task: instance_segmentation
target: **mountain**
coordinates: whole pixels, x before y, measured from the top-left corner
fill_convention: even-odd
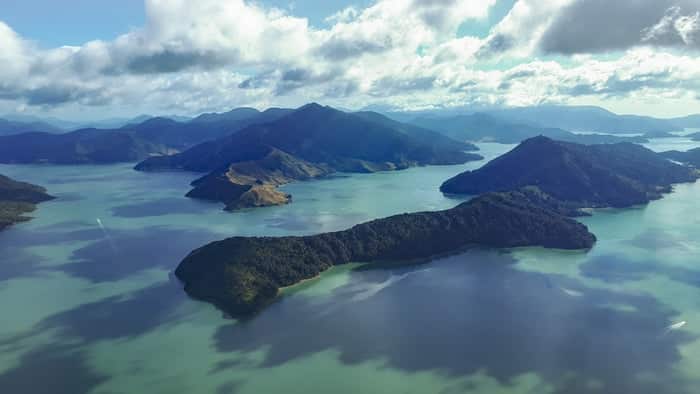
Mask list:
[[[48,116],[43,116],[41,117],[32,115],[17,113],[9,113],[2,116],[1,117],[10,121],[25,123],[37,123],[46,124],[55,130],[64,131],[79,129],[81,125],[79,122],[68,121]]]
[[[649,139],[668,138],[675,138],[679,136],[670,132],[662,131],[651,131],[651,132],[644,133],[643,138]]]
[[[208,114],[203,118],[182,122],[163,117],[147,118],[144,122],[126,125],[117,129],[101,129],[89,128],[61,134],[52,134],[44,132],[30,132],[0,137],[0,162],[5,163],[103,164],[107,163],[140,161],[154,155],[172,154],[209,140],[220,138],[253,124],[263,123],[275,120],[287,113],[281,109],[272,109],[262,112],[247,112],[248,116],[230,116],[231,113],[242,113],[236,109],[226,114]]]
[[[155,153],[167,154],[167,147],[141,140],[126,133],[114,131],[104,131],[93,129],[85,129],[64,134],[34,133],[29,133],[0,137],[0,163],[41,163],[64,164],[86,164],[93,163],[98,164],[137,161]]]
[[[35,121],[23,121],[11,120],[0,118],[0,136],[13,135],[28,132],[36,132],[59,133],[64,131],[45,122]]]
[[[526,139],[541,135],[558,140],[588,144],[613,143],[623,142],[646,143],[647,139],[643,137],[624,137],[602,134],[575,134],[559,128],[551,128],[512,123],[502,120],[495,116],[483,113],[476,113],[469,115],[461,115],[446,117],[431,117],[425,116],[414,119],[411,123],[423,127],[441,132],[450,137],[462,141],[484,141],[511,144],[518,143]]]
[[[700,128],[700,114],[678,118],[670,119],[670,121],[680,129],[689,128]]]
[[[225,113],[208,113],[202,114],[198,116],[191,120],[192,123],[210,123],[224,121],[240,121],[254,117],[260,115],[260,111],[256,109],[252,108],[247,108],[237,108]]]
[[[433,256],[454,252],[472,245],[495,247],[539,246],[566,249],[586,249],[592,247],[596,239],[585,226],[554,211],[542,207],[541,194],[519,191],[507,193],[492,193],[477,198],[446,211],[404,214],[360,224],[348,230],[303,237],[236,237],[209,244],[192,252],[179,265],[175,272],[176,276],[184,282],[186,292],[192,297],[210,302],[233,316],[246,316],[256,313],[276,299],[280,288],[314,277],[332,266],[352,262],[374,263],[425,260]]]
[[[369,119],[365,116],[347,113],[316,104],[309,104],[273,122],[250,126],[236,133],[215,141],[205,142],[179,154],[165,157],[153,157],[139,164],[136,169],[143,170],[178,169],[205,172],[225,167],[234,162],[258,159],[266,155],[270,146],[307,161],[327,164],[337,170],[360,172],[406,168],[413,165],[440,164],[456,164],[481,158],[464,152],[465,148],[474,149],[473,145],[465,145],[434,132],[424,131],[432,135],[433,141],[426,141],[426,135],[415,135],[412,127],[400,128]]]
[[[461,150],[470,151],[479,151],[478,147],[471,143],[463,142],[467,139],[455,138],[448,135],[447,139],[436,135],[436,131],[440,133],[440,129],[429,127],[423,127],[414,124],[398,122],[390,118],[375,112],[363,111],[365,112],[355,112],[354,114],[370,121],[401,131],[406,134],[409,134],[420,141],[429,144],[438,144],[443,147],[448,148],[453,148],[456,142],[461,142]]]
[[[417,165],[438,164],[458,164],[473,160],[478,160],[482,157],[464,151],[476,149],[473,145],[458,142],[432,131],[396,122],[378,114],[352,114],[311,103],[270,123],[253,125],[221,139],[202,143],[179,154],[150,158],[138,164],[135,169],[144,171],[173,169],[211,173],[194,184],[195,188],[188,196],[224,202],[229,209],[289,202],[289,197],[273,190],[278,185],[296,180],[303,180],[326,175],[334,171],[365,172],[402,169]],[[249,191],[262,193],[252,200]]]
[[[499,157],[477,170],[463,173],[445,182],[441,187],[442,192],[448,193],[477,195],[485,192],[514,190],[526,186],[536,186],[549,195],[577,207],[625,207],[645,203],[658,198],[665,192],[670,192],[672,184],[695,181],[698,176],[693,170],[670,162],[660,155],[639,145],[627,143],[593,145],[589,146],[553,140],[545,137],[536,137],[525,141],[511,151]]]
[[[24,214],[35,210],[36,204],[53,199],[53,197],[47,194],[45,189],[39,186],[17,181],[5,176],[0,175],[0,230],[1,230],[13,224],[24,221],[29,220]]]
[[[688,151],[669,151],[660,153],[662,156],[672,160],[690,165],[700,170],[700,148],[696,148]]]
[[[678,127],[672,120],[652,118],[647,116],[627,115],[619,115],[599,107],[587,106],[562,106],[549,105],[545,106],[512,108],[487,111],[487,113],[509,122],[527,124],[532,126],[561,128],[566,130],[611,133],[641,133],[661,131],[678,131]]]

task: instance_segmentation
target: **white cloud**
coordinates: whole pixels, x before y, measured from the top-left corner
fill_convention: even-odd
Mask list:
[[[618,59],[604,61],[589,55],[572,56],[567,67],[557,62],[536,60],[546,41],[553,48],[568,48],[568,38],[553,42],[548,37],[561,26],[561,18],[583,3],[579,0],[519,0],[507,16],[494,27],[487,38],[457,37],[457,29],[463,22],[486,17],[495,0],[380,0],[363,9],[349,7],[327,18],[328,28],[312,28],[305,19],[241,0],[146,0],[146,24],[111,41],[92,41],[80,46],[43,50],[17,35],[10,27],[0,22],[0,93],[0,100],[17,107],[53,108],[63,106],[87,105],[117,108],[135,107],[139,113],[148,110],[190,113],[225,109],[241,105],[297,105],[314,100],[345,107],[359,107],[372,104],[414,109],[447,106],[531,105],[546,102],[564,102],[589,97],[616,99],[642,95],[666,97],[697,97],[700,65],[694,57],[650,48],[629,49]],[[659,37],[667,31],[688,46],[697,45],[700,15],[682,8],[676,13],[665,13],[662,7],[660,13],[650,12],[649,31],[637,30],[635,40],[662,45]],[[506,69],[488,69],[496,60],[483,61],[487,54],[511,66]],[[591,40],[584,47],[599,45]]]

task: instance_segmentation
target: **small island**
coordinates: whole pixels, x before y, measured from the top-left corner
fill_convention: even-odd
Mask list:
[[[519,191],[487,194],[448,210],[398,215],[361,224],[344,231],[301,237],[235,237],[212,243],[194,251],[181,262],[174,274],[184,282],[186,292],[195,298],[211,302],[234,317],[250,316],[275,300],[281,287],[285,287],[316,276],[332,266],[352,262],[374,263],[425,260],[435,256],[458,251],[473,245],[500,247],[538,246],[565,249],[588,249],[594,245],[596,238],[584,225],[564,215],[568,210],[535,188],[528,188]]]
[[[330,174],[334,171],[327,166],[319,165],[298,159],[272,147],[262,159],[233,163],[226,168],[209,174],[193,182],[194,189],[188,193],[187,197],[223,202],[226,210],[232,211],[244,208],[269,206],[285,204],[291,201],[291,196],[277,190],[276,187],[296,180],[305,180],[322,177]]]
[[[46,193],[46,190],[42,187],[23,182],[16,181],[6,176],[0,175],[0,231],[14,224],[31,219],[24,214],[34,211],[36,208],[36,204],[50,200],[54,198]]]

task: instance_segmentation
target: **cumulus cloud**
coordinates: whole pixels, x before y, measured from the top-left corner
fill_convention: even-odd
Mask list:
[[[625,50],[637,46],[650,45],[662,47],[684,47],[700,49],[700,3],[696,0],[614,0],[553,0],[549,1],[519,0],[507,16],[492,31],[480,53],[485,56],[501,54],[508,51],[513,55],[527,56],[536,53],[572,55],[582,53],[597,53],[618,50]]]
[[[344,107],[361,107],[371,103],[388,107],[418,109],[439,106],[445,107],[536,104],[546,102],[560,102],[583,97],[627,97],[643,92],[651,96],[697,96],[700,64],[691,56],[682,55],[683,50],[697,49],[700,44],[700,13],[696,0],[547,0],[518,0],[505,18],[495,25],[487,37],[459,37],[457,31],[463,23],[484,18],[497,0],[377,0],[366,8],[349,7],[327,18],[324,27],[311,27],[306,19],[244,0],[146,0],[146,24],[109,41],[91,41],[80,46],[40,49],[0,21],[0,101],[45,108],[68,105],[115,106],[133,105],[187,113],[225,109],[239,105],[298,105],[305,101],[319,100]],[[570,54],[603,52],[615,49],[624,51],[617,59],[598,60],[593,56],[571,56],[568,67],[553,61],[538,61],[539,54]],[[510,66],[489,67],[494,58]],[[674,48],[676,53],[665,53],[660,48]]]
[[[681,46],[685,45],[700,48],[700,10],[690,15],[683,15],[681,7],[677,6],[669,8],[659,22],[652,26],[643,30],[641,38],[643,42],[657,44],[672,46],[672,45]]]

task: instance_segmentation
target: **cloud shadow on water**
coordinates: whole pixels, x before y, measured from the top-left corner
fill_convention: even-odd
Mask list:
[[[200,202],[191,200],[183,197],[184,198],[166,198],[118,206],[112,208],[112,214],[117,217],[126,218],[138,218],[153,217],[177,214],[201,214],[212,210],[213,208],[220,209],[219,204]]]
[[[50,316],[38,323],[32,330],[0,343],[0,347],[7,347],[29,337],[48,332],[55,334],[55,344],[41,346],[30,351],[21,357],[19,365],[0,374],[0,387],[3,393],[23,393],[80,394],[89,392],[108,378],[92,371],[84,354],[85,347],[102,340],[119,340],[137,337],[186,318],[186,312],[180,312],[179,308],[186,300],[179,283],[173,280],[155,285],[132,293],[111,297],[91,303],[81,305],[73,309]]]
[[[457,377],[484,371],[505,384],[523,373],[533,372],[557,386],[557,393],[577,394],[582,393],[648,394],[666,392],[685,393],[684,388],[672,371],[673,364],[680,360],[678,345],[694,339],[682,332],[664,333],[674,314],[650,296],[625,294],[603,289],[588,288],[573,279],[516,270],[511,255],[485,251],[475,251],[420,267],[352,272],[351,281],[322,300],[301,295],[286,297],[252,320],[223,326],[215,335],[215,343],[221,352],[249,352],[269,348],[262,366],[273,367],[329,349],[339,350],[341,362],[352,364],[373,360],[386,360],[387,366],[411,373],[435,370]],[[652,374],[656,379],[643,381],[636,378],[642,374]],[[588,385],[591,380],[603,383],[602,390]]]
[[[96,373],[90,368],[83,352],[71,346],[53,345],[47,345],[33,350],[22,356],[18,366],[0,374],[0,388],[3,393],[14,394],[82,394],[87,393],[105,381],[107,377]]]
[[[592,258],[583,263],[580,267],[581,274],[587,277],[597,279],[609,283],[619,283],[642,280],[652,276],[661,275],[665,276],[672,280],[696,287],[700,287],[700,271],[666,265],[651,260],[639,261],[616,255],[600,255]]]
[[[141,229],[128,231],[114,230],[106,230],[101,239],[75,251],[71,257],[72,262],[63,265],[58,268],[71,275],[97,282],[115,281],[120,280],[145,270],[158,268],[171,270],[192,250],[206,243],[218,238],[215,234],[204,230],[182,229],[160,226],[152,226]]]

